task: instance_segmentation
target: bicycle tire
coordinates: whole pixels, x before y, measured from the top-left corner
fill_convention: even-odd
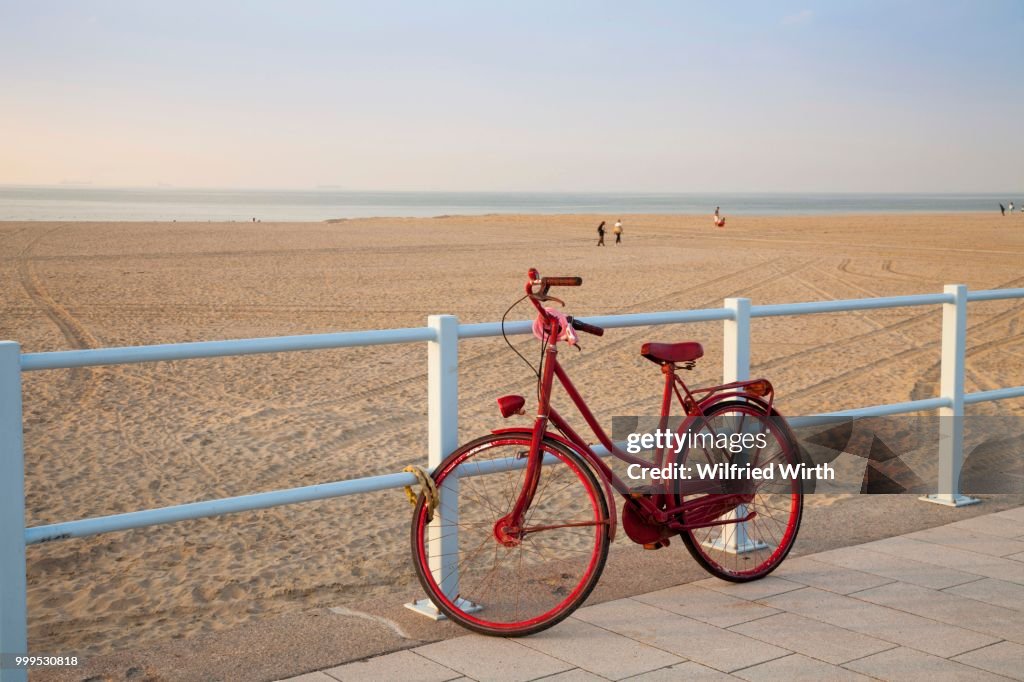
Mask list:
[[[534,634],[559,623],[584,602],[600,578],[608,555],[610,523],[605,492],[587,462],[571,449],[551,439],[543,440],[543,452],[554,460],[544,466],[526,521],[542,529],[546,523],[586,522],[594,524],[537,531],[523,537],[516,547],[501,544],[494,524],[513,508],[522,482],[523,469],[481,475],[490,462],[521,456],[529,451],[531,433],[516,434],[490,434],[463,445],[444,460],[432,476],[443,496],[433,537],[439,541],[457,529],[459,547],[453,552],[430,553],[431,531],[425,501],[421,495],[414,510],[411,537],[413,559],[419,581],[432,602],[451,620],[470,630],[486,635],[512,637]],[[445,555],[452,558],[458,570],[458,590],[447,584],[448,594],[441,587],[453,571],[431,570],[431,559],[440,563]],[[444,496],[451,480],[458,482],[458,501],[454,509]],[[446,516],[457,520],[446,525]]]
[[[750,505],[744,505],[743,512],[757,512],[755,519],[744,524],[742,533],[737,530],[738,523],[687,530],[679,534],[692,557],[710,574],[729,582],[747,582],[765,577],[781,565],[795,543],[802,519],[803,493],[801,480],[787,480],[776,486],[777,492],[768,492],[758,488]],[[788,464],[800,463],[799,447],[781,416],[753,402],[734,400],[712,405],[702,418],[695,422],[695,426],[702,427],[712,420],[731,414],[743,414],[768,425],[782,458]],[[694,450],[687,448],[681,463],[693,468],[695,464],[690,457]],[[733,545],[744,544],[748,551],[736,552]],[[682,504],[684,496],[675,495],[676,504]],[[785,519],[783,524],[779,519],[783,514]]]

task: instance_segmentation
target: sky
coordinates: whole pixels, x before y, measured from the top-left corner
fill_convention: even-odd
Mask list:
[[[486,191],[779,192],[1013,192],[1024,188],[1024,0],[763,2],[437,1],[427,2],[98,1],[0,0],[0,184],[156,187]]]

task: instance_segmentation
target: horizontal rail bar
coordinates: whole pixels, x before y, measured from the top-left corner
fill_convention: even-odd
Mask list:
[[[107,532],[125,530],[284,505],[319,500],[417,485],[417,479],[414,474],[404,472],[329,483],[184,504],[154,509],[32,527],[25,530],[25,544],[34,544],[76,537],[84,537]]]
[[[855,418],[885,416],[927,410],[933,410],[950,406],[951,402],[948,398],[939,397],[900,403],[889,404],[831,412],[811,416],[786,418],[792,426],[803,426],[814,425],[830,418]]]
[[[429,327],[309,335],[22,354],[19,360],[23,371],[214,357],[404,343],[436,340],[436,332]],[[415,475],[399,473],[240,496],[33,527],[25,530],[26,545],[213,516],[415,485]],[[954,298],[947,294],[926,295],[758,306],[749,309],[752,317],[808,314],[854,310],[950,303]],[[606,328],[614,328],[733,319],[735,312],[728,308],[590,317],[585,321]],[[872,417],[951,407],[948,397],[837,411],[809,417],[794,417],[789,420],[795,427],[833,418]],[[963,402],[970,404],[1024,396],[1024,386],[966,394]],[[493,337],[502,333],[500,323],[458,325],[459,338]],[[1024,288],[971,292],[967,300],[995,300],[1024,297]],[[530,320],[505,323],[505,334],[527,334],[533,329]],[[520,462],[496,464],[495,471],[518,467]],[[606,449],[598,446],[595,450],[602,458],[610,455]]]
[[[27,528],[25,532],[25,543],[32,544],[163,524],[285,505],[417,485],[415,475],[408,473],[398,473],[200,502]],[[792,427],[821,426],[833,420],[882,416],[949,407],[951,400],[944,398],[933,398],[907,402],[853,409],[786,419]],[[1024,397],[1024,386],[967,394],[964,399],[967,404],[1018,397]],[[469,476],[489,474],[525,467],[526,461],[506,458],[479,465]],[[610,457],[609,449],[596,444],[592,449],[600,457]],[[547,465],[558,460],[549,455],[544,459]],[[626,447],[623,440],[616,447]]]
[[[678,323],[686,323],[732,319],[733,311],[722,308],[708,309],[600,316],[581,317],[580,320],[606,329]],[[502,323],[459,324],[459,338],[479,338],[500,336],[502,332]],[[516,321],[504,323],[504,334],[509,335],[527,334],[532,332],[532,321]]]
[[[983,402],[1000,400],[1013,398],[1024,397],[1024,386],[1019,386],[964,394],[964,404],[975,404]]]
[[[798,303],[751,306],[750,311],[751,317],[795,316],[801,315],[887,308],[941,304],[953,302],[953,296],[946,294],[926,294],[921,295],[828,301],[819,301]]]
[[[1012,288],[1010,289],[968,291],[967,296],[967,301],[982,301],[1024,298],[1024,288]]]
[[[359,331],[306,335],[215,341],[48,352],[22,354],[21,359],[21,371],[30,371],[103,365],[111,365],[283,352],[430,341],[435,339],[435,331],[428,327]]]
[[[415,475],[403,472],[315,485],[205,501],[32,527],[25,529],[25,541],[27,545],[158,525],[285,505],[418,485]],[[525,468],[527,460],[504,458],[480,464],[468,476],[474,476]],[[610,452],[602,446],[597,445],[592,448],[600,457],[610,457]],[[548,464],[558,461],[553,455],[546,455],[544,462]],[[625,447],[626,443],[622,440],[616,447]]]
[[[21,355],[21,370],[26,371],[192,359],[363,346],[395,344],[435,340],[435,331],[428,327],[342,332],[336,333],[138,346],[31,353]],[[927,305],[953,302],[949,294],[922,295],[754,306],[750,308],[751,317],[789,316],[885,308]],[[734,311],[724,308],[586,317],[585,321],[608,329],[679,323],[687,323],[733,319]],[[501,323],[459,324],[459,338],[495,337],[502,334]],[[968,301],[979,301],[1024,298],[1024,288],[969,292]],[[505,324],[505,334],[517,335],[530,333],[533,323],[529,321],[513,321]]]
[[[528,459],[510,457],[492,460],[481,463],[476,463],[473,469],[467,473],[461,474],[460,477],[472,477],[526,468],[528,464]],[[601,444],[591,446],[591,450],[598,456],[604,458],[611,456],[611,452]],[[544,455],[542,464],[552,464],[559,461],[557,457],[549,453]],[[624,448],[628,445],[625,440],[613,444],[618,448]]]
[[[484,338],[497,336],[501,336],[504,330],[504,335],[520,335],[532,333],[532,321],[518,320],[517,321],[505,322],[503,327],[501,323],[484,323],[462,324],[458,324],[458,336],[460,339],[467,338]]]

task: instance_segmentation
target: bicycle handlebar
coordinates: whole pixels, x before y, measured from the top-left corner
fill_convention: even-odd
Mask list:
[[[574,329],[597,336],[603,336],[605,330],[603,328],[583,322],[570,316],[569,319],[570,323]]]
[[[582,286],[582,277],[546,277],[541,279],[542,286]]]
[[[527,288],[528,292],[533,293],[532,287],[540,287],[540,291],[535,293],[545,294],[551,286],[581,286],[583,282],[582,277],[541,277],[537,269],[532,268],[528,271],[527,278]]]
[[[531,302],[544,319],[550,319],[541,302],[547,300],[554,300],[562,303],[557,299],[553,299],[547,296],[550,286],[582,286],[582,277],[541,277],[537,269],[531,268],[528,272],[528,277],[525,288],[527,296],[529,296]],[[602,336],[604,332],[602,328],[576,320],[570,316],[568,319],[573,328],[597,336]]]

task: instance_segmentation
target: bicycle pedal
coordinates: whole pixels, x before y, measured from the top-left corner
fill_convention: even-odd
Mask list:
[[[666,538],[659,541],[652,543],[646,543],[642,545],[645,550],[656,550],[670,545],[670,538]]]

